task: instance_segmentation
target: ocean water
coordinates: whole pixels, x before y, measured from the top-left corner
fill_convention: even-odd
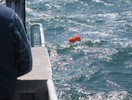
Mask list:
[[[44,28],[45,34],[46,44],[48,48],[49,53],[53,72],[53,80],[55,84],[56,89],[59,100],[132,100],[132,0],[26,0],[27,22],[38,22],[42,23]],[[73,36],[78,35],[81,37],[81,41],[74,43],[69,43],[68,39]]]

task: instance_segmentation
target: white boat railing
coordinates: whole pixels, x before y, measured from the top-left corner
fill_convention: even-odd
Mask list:
[[[31,24],[31,47],[35,47],[34,41],[35,43],[35,38],[34,34],[35,34],[34,32],[36,29],[37,26],[39,31],[39,34],[36,35],[39,35],[40,42],[40,46],[42,47],[46,47],[44,34],[43,27],[41,23],[35,23]],[[47,83],[45,84],[47,84],[48,96],[49,100],[58,100],[57,94],[55,88],[54,84],[52,79],[47,79]]]
[[[44,36],[43,27],[41,23],[35,23],[31,24],[31,47],[34,47],[34,38],[35,40],[34,31],[37,26],[39,28],[39,32],[40,44],[41,47],[45,47],[45,40]]]

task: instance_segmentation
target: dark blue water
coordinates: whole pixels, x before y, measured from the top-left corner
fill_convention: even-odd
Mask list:
[[[26,2],[27,8],[27,21],[37,22],[41,22],[45,29],[45,35],[46,43],[48,48],[52,66],[53,72],[53,78],[59,99],[60,100],[132,100],[132,0],[31,0]],[[72,37],[76,35],[81,35],[81,42],[71,43],[68,42],[69,37]]]

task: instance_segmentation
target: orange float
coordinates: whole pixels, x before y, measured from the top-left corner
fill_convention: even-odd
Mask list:
[[[75,41],[80,41],[81,40],[80,36],[76,35],[77,36],[74,36]]]
[[[73,38],[69,38],[69,42],[75,43],[73,42],[77,41]]]

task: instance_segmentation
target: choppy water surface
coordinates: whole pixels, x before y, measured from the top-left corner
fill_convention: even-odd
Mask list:
[[[56,87],[59,100],[132,100],[132,0],[30,0],[26,2],[27,8],[27,21],[33,21],[41,22],[45,29],[45,36],[51,60],[52,67],[53,71],[53,78]],[[68,38],[76,35],[81,35],[81,41],[73,44],[68,42]]]

